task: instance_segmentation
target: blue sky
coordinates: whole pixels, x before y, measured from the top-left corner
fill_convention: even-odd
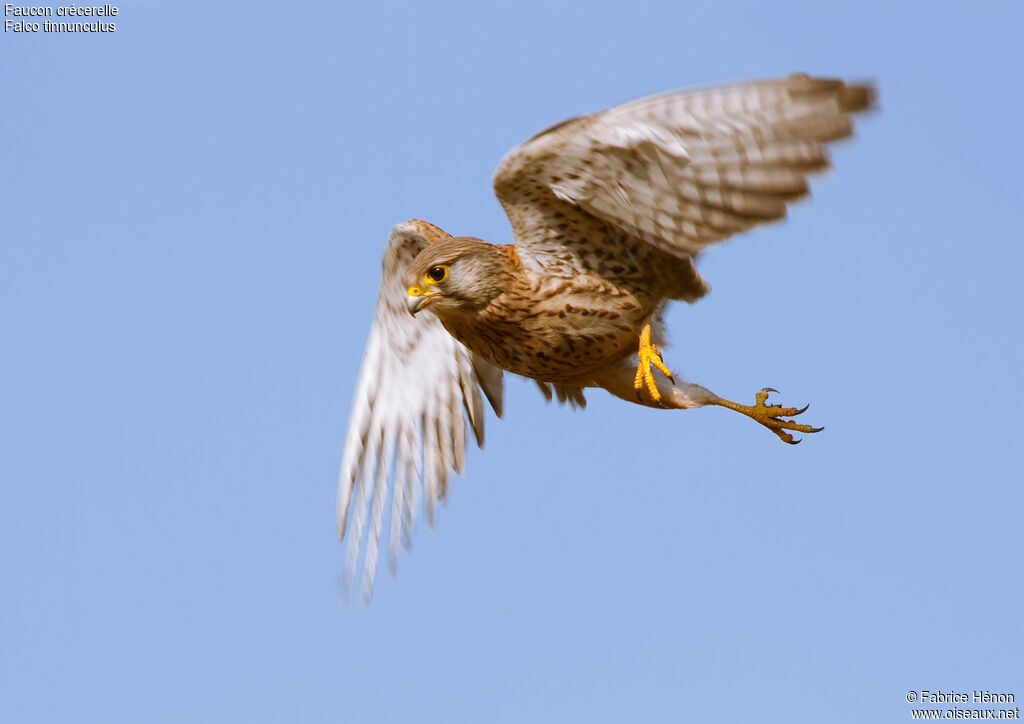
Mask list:
[[[1022,15],[1019,4],[759,3],[381,5],[124,2],[113,35],[4,35],[0,44],[0,200],[4,222],[0,254],[0,557],[5,582],[0,600],[0,720],[23,722],[556,722],[850,722],[911,720],[907,690],[1003,691],[1024,699],[1021,433],[1021,321]],[[395,578],[382,574],[371,607],[339,595],[343,548],[334,538],[334,484],[351,399],[390,225],[420,216],[454,233],[510,242],[510,230],[490,187],[491,172],[506,150],[555,121],[667,88],[801,71],[879,81],[882,111],[861,120],[858,140],[836,148],[836,166],[785,222],[712,249],[700,262],[714,293],[669,315],[672,366],[724,396],[742,400],[770,385],[828,429],[794,449],[728,410],[650,411],[592,390],[585,413],[546,405],[530,383],[508,382],[505,420],[489,419],[486,451],[473,450],[434,531],[421,527]]]

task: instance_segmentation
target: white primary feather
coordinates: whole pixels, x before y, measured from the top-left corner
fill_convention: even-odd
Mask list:
[[[386,505],[391,504],[391,529],[389,537],[389,562],[394,568],[398,544],[408,547],[420,503],[424,504],[429,522],[433,522],[435,501],[444,498],[448,473],[461,471],[465,452],[467,415],[478,445],[483,443],[484,426],[481,387],[500,417],[502,394],[502,373],[453,339],[433,314],[425,313],[412,318],[405,305],[404,273],[418,253],[429,243],[449,236],[423,221],[409,221],[394,227],[382,262],[382,279],[373,321],[356,386],[338,483],[337,514],[339,536],[348,538],[345,571],[346,585],[352,582],[363,551],[362,594],[368,598],[372,591]]]

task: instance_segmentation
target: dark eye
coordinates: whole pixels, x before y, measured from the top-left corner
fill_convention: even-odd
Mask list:
[[[427,276],[430,280],[436,283],[443,281],[447,275],[447,268],[442,266],[436,266],[428,269]]]

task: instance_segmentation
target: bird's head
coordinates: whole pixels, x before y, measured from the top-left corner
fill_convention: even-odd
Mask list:
[[[502,249],[485,241],[468,237],[454,237],[428,245],[413,261],[405,278],[407,293],[406,303],[412,315],[429,306],[434,313],[442,318],[460,314],[472,314],[481,309],[505,289],[512,273],[510,258]]]

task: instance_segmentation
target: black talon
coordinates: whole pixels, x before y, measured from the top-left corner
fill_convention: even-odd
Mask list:
[[[771,388],[765,387],[767,388],[762,388],[762,390],[761,391],[769,393],[774,393],[778,394],[778,390]]]
[[[809,403],[802,408],[798,410],[796,410],[793,414],[792,412],[793,416],[799,415],[806,411],[808,408],[809,410]]]

